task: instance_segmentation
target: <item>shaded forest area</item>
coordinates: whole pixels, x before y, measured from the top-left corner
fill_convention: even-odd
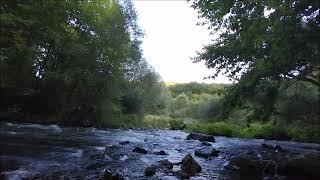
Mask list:
[[[43,1],[35,0],[20,1],[16,0],[1,1],[1,24],[0,79],[1,119],[21,121],[30,121],[44,123],[58,123],[77,126],[87,126],[113,124],[116,119],[124,119],[131,114],[141,115],[153,112],[155,107],[161,107],[163,103],[161,99],[161,91],[163,86],[159,81],[159,77],[148,63],[142,58],[140,46],[143,35],[136,22],[136,15],[131,1],[65,1],[47,0]]]
[[[171,122],[171,128],[176,129],[185,128],[189,131],[207,133],[207,134],[249,138],[259,138],[285,140],[298,140],[319,142],[320,134],[320,126],[319,122],[320,114],[319,99],[320,93],[317,87],[307,82],[297,82],[293,81],[283,81],[277,86],[273,83],[255,87],[254,94],[239,105],[235,106],[230,106],[230,101],[229,96],[233,91],[236,85],[210,84],[199,84],[195,83],[179,84],[169,87],[172,97],[168,107],[168,115],[180,123]],[[270,101],[270,95],[266,89],[277,91],[277,95],[274,101]],[[182,120],[186,125],[181,126]]]
[[[217,69],[216,73],[211,78],[223,73],[236,82],[232,85],[188,83],[184,84],[166,85],[142,56],[141,43],[144,35],[137,25],[137,17],[131,1],[102,1],[6,0],[1,2],[0,77],[0,119],[6,121],[47,123],[54,123],[73,126],[168,128],[200,132],[216,135],[233,136],[237,137],[311,141],[320,142],[319,63],[319,3],[315,1],[284,1],[238,2],[220,1],[214,4],[204,0],[193,1],[192,5],[214,32],[223,28],[220,38],[208,45],[194,58],[195,62],[204,61],[207,67]]]

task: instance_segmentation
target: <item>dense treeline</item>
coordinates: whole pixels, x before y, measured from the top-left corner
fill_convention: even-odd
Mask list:
[[[168,117],[161,117],[168,120],[169,127],[175,129],[181,129],[185,128],[191,131],[197,131],[217,135],[244,137],[250,138],[287,139],[314,141],[319,142],[320,134],[320,125],[319,121],[320,115],[320,93],[315,85],[307,82],[290,80],[292,81],[282,81],[278,87],[273,83],[266,84],[255,87],[254,92],[250,98],[245,98],[242,106],[230,106],[230,102],[229,95],[233,93],[233,89],[237,84],[230,85],[214,84],[199,84],[195,83],[177,84],[169,87],[171,94],[174,94],[169,102],[168,109]],[[272,102],[269,91],[279,92]]]
[[[67,1],[45,0],[6,0],[1,2],[0,78],[1,100],[1,119],[16,119],[43,120],[58,119],[64,124],[81,125],[111,124],[117,119],[122,119],[131,114],[141,115],[147,112],[154,112],[156,107],[163,107],[161,92],[163,86],[160,82],[160,78],[142,57],[140,45],[143,34],[137,25],[135,12],[131,1]]]

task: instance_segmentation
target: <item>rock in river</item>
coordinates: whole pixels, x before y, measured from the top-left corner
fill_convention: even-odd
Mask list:
[[[163,150],[159,150],[161,151],[155,152],[156,155],[169,155]]]
[[[135,147],[133,150],[133,152],[145,154],[147,154],[147,150],[144,149],[139,147]]]
[[[281,162],[280,165],[279,170],[279,174],[284,175],[290,179],[303,179],[314,180],[319,179],[320,175],[320,155],[302,154],[300,154],[293,157],[292,157],[285,162]]]
[[[237,156],[231,159],[229,163],[225,168],[232,171],[236,174],[238,178],[233,177],[232,179],[249,179],[247,180],[256,179],[261,179],[264,166],[261,163],[258,159],[244,156],[245,157],[241,157]]]
[[[264,148],[273,150],[277,152],[280,151],[284,151],[284,149],[279,145],[275,145],[263,143],[260,145]]]
[[[211,143],[205,141],[201,143],[201,146],[212,146]]]
[[[219,151],[213,148],[209,147],[203,147],[195,150],[195,155],[199,157],[205,158],[216,157],[218,156]]]
[[[211,142],[215,142],[215,140],[214,136],[210,135],[208,135],[197,133],[190,133],[187,137],[186,139],[189,140],[195,140],[204,141]]]
[[[145,168],[145,173],[144,171],[145,176],[153,176],[157,171],[161,171],[164,172],[172,169],[173,167],[173,162],[172,164],[169,160],[165,159],[163,160],[161,160],[157,162],[158,163],[152,165]]]
[[[124,178],[118,173],[113,173],[109,170],[105,170],[104,177],[103,175],[103,180],[124,180]]]
[[[153,176],[155,173],[156,175],[157,167],[153,165],[146,167],[144,173],[145,176]]]
[[[172,164],[169,160],[165,159],[163,160],[158,161],[158,167],[162,168],[163,169],[168,169],[169,170],[173,168],[173,162]]]
[[[129,141],[122,141],[118,143],[121,145],[126,145],[130,143]]]
[[[181,169],[183,173],[188,175],[192,176],[196,174],[201,172],[202,170],[201,166],[195,161],[191,155],[192,154],[187,154],[182,160],[182,162]]]

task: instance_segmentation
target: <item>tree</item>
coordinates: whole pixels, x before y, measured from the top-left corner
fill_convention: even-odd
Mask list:
[[[161,84],[157,74],[150,67],[143,58],[140,46],[143,35],[137,24],[135,11],[131,1],[103,0],[64,1],[58,0],[2,0],[0,6],[1,13],[0,40],[0,91],[8,93],[0,94],[0,98],[7,97],[15,97],[14,92],[7,89],[20,89],[32,92],[28,101],[17,102],[15,98],[6,98],[7,101],[12,101],[11,105],[20,106],[24,114],[30,113],[37,114],[58,114],[66,121],[74,120],[73,124],[90,121],[94,123],[119,118],[121,114],[146,112],[146,107],[156,106],[158,102],[153,104],[152,97],[156,98],[161,90]],[[8,109],[9,103],[5,103],[4,112]],[[132,104],[131,100],[137,101]],[[23,96],[23,92],[18,94]],[[124,103],[124,99],[129,100]]]
[[[319,87],[320,87],[319,75],[320,73],[320,54],[319,50],[320,40],[320,3],[316,0],[304,1],[292,0],[280,1],[274,0],[256,1],[218,0],[214,1],[208,0],[196,0],[192,2],[192,7],[198,10],[200,17],[207,19],[202,24],[207,24],[214,33],[220,33],[220,36],[209,45],[205,46],[202,53],[201,51],[195,59],[195,62],[204,61],[207,67],[217,69],[216,73],[211,77],[215,77],[220,73],[225,74],[232,79],[239,81],[240,84],[247,84],[249,89],[257,84],[267,80],[296,79],[310,82]]]
[[[274,105],[278,97],[280,82],[284,80],[294,80],[288,86],[298,80],[307,81],[320,88],[320,54],[319,50],[320,40],[320,2],[315,0],[306,1],[290,0],[282,1],[272,0],[256,1],[218,0],[214,1],[208,0],[194,0],[191,6],[198,11],[199,17],[205,20],[201,23],[208,26],[212,33],[218,33],[219,37],[203,48],[194,59],[195,62],[204,61],[207,67],[217,70],[211,77],[212,79],[221,73],[226,75],[231,79],[237,82],[230,90],[224,101],[223,115],[227,116],[232,108],[244,108],[249,100],[255,112],[255,118],[268,119],[274,110]]]

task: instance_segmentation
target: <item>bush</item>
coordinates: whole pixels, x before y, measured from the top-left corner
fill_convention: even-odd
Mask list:
[[[295,125],[291,125],[289,129],[288,130],[288,134],[291,138],[292,140],[305,141],[311,142],[315,142],[319,143],[320,141],[320,127],[318,126],[303,126],[296,124]]]
[[[254,138],[259,138],[281,140],[293,140],[313,142],[320,142],[320,126],[312,126],[304,127],[300,125],[296,124],[288,126],[283,125],[279,124],[274,124],[271,120],[270,122],[264,123],[259,122],[251,123],[247,128],[241,128],[241,126],[228,122],[199,123],[193,123],[188,127],[188,131],[193,132],[197,132],[206,134],[224,136],[231,137]]]
[[[169,122],[170,121],[173,119],[167,116],[162,116],[150,115],[146,115],[148,116],[144,116],[142,125],[149,128],[168,128],[170,127]]]
[[[251,138],[257,138],[272,139],[285,140],[289,140],[290,138],[287,132],[287,129],[274,124],[270,121],[270,122],[264,124],[257,122],[250,124],[249,127],[243,129],[241,133],[242,135],[242,137]]]
[[[240,127],[234,124],[229,123],[225,122],[215,122],[213,123],[206,123],[208,124],[202,123],[196,123],[192,124],[189,128],[190,131],[203,133],[213,135],[225,136],[229,137],[234,136],[239,136],[240,132]]]
[[[113,117],[112,119],[108,119],[108,120],[101,122],[103,123],[102,125],[103,127],[112,128],[126,128],[141,127],[141,124],[143,124],[143,117],[140,115],[133,114],[129,115],[123,115],[120,117]]]
[[[185,122],[181,119],[173,119],[169,121],[170,129],[173,130],[182,130],[186,128],[186,126]]]

